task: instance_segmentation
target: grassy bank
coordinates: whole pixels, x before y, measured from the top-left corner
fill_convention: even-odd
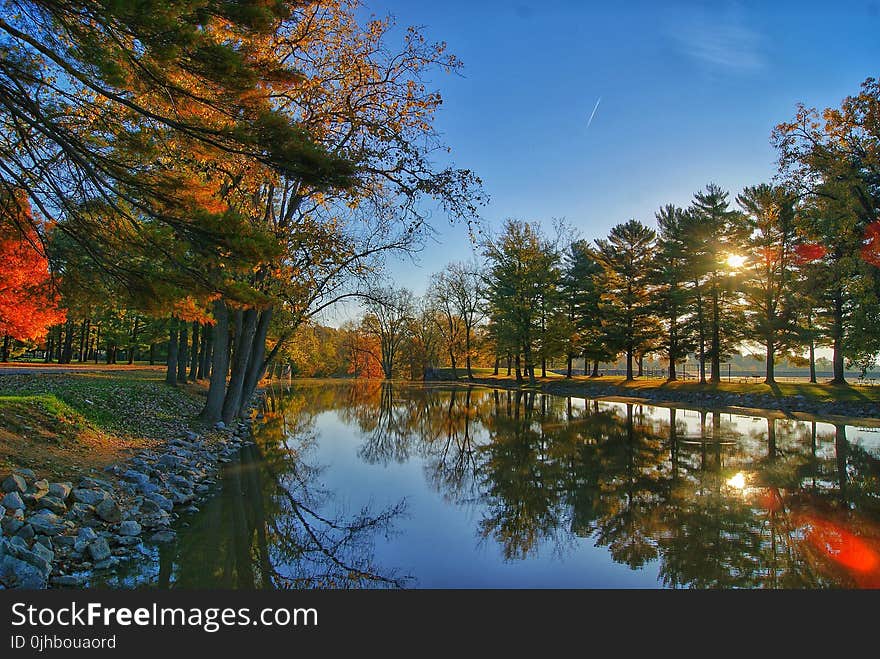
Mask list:
[[[675,393],[714,393],[773,396],[781,400],[798,397],[818,403],[833,402],[851,402],[855,403],[880,402],[880,386],[833,385],[825,383],[794,382],[782,382],[772,385],[767,385],[760,382],[723,382],[716,384],[703,384],[691,380],[668,382],[664,379],[652,378],[640,378],[627,382],[623,376],[606,376],[595,378],[576,376],[569,379],[557,374],[549,374],[544,378],[538,377],[533,384],[526,379],[520,383],[520,387],[541,389],[550,384],[555,389],[568,386],[579,392],[587,391],[591,388],[600,389],[612,386],[637,396],[641,393],[652,391]],[[494,376],[492,368],[473,369],[474,377],[481,381],[505,385],[516,384],[515,376],[508,376],[504,373]],[[443,378],[453,379],[451,369],[437,369]],[[458,381],[467,381],[466,370],[457,368]]]
[[[203,402],[204,390],[199,384],[174,388],[164,385],[162,370],[109,370],[89,372],[5,374],[0,371],[0,473],[11,467],[27,467],[57,479],[71,479],[75,476],[98,470],[139,450],[179,434],[184,427],[192,427]]]

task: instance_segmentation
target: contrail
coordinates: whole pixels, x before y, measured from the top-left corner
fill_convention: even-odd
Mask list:
[[[589,128],[595,116],[601,101],[601,97],[599,97],[593,110],[590,116],[587,124],[587,128]]]

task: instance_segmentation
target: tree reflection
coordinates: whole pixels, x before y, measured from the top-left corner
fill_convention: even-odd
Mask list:
[[[288,391],[269,391],[258,447],[248,447],[226,474],[222,496],[208,504],[174,547],[163,548],[158,579],[162,585],[274,588],[320,586],[338,587],[399,586],[409,582],[377,568],[372,539],[401,516],[402,508],[344,516],[333,510],[333,494],[315,488],[322,471],[309,456],[318,440],[313,419],[329,410],[357,432],[359,457],[370,464],[387,465],[418,459],[428,485],[450,504],[476,513],[475,542],[497,546],[503,561],[524,561],[549,550],[562,560],[583,543],[606,548],[613,560],[634,570],[655,569],[662,586],[697,588],[761,588],[880,587],[880,461],[875,451],[848,439],[846,427],[771,416],[750,418],[726,414],[549,396],[540,392],[363,381],[336,385],[300,384]]]
[[[821,507],[848,511],[850,506],[877,516],[878,459],[866,450],[847,443],[842,425],[830,437],[816,430],[817,425],[769,416],[751,423],[717,412],[700,412],[698,425],[685,423],[677,409],[660,411],[636,405],[554,397],[531,391],[398,387],[394,396],[384,394],[373,401],[380,408],[358,412],[365,438],[360,455],[374,462],[401,459],[400,445],[409,446],[407,456],[420,455],[428,482],[451,503],[479,506],[478,537],[498,544],[505,561],[525,560],[544,547],[562,555],[582,538],[607,549],[614,560],[637,570],[655,562],[661,583],[670,587],[723,588],[802,588],[863,583],[832,565],[835,560],[816,550]],[[878,533],[876,517],[860,517],[859,533],[870,538]],[[833,455],[817,453],[817,442],[834,444]],[[738,473],[747,487],[730,477]]]

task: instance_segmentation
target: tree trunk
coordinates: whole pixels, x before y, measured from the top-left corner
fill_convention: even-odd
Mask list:
[[[235,334],[235,349],[232,359],[232,365],[230,378],[222,410],[222,420],[228,425],[237,415],[241,405],[243,387],[256,329],[257,315],[256,309],[250,308],[245,311],[235,310],[236,327]]]
[[[494,368],[493,375],[497,376],[499,373],[500,356],[496,355],[494,364]]]
[[[207,350],[208,334],[211,326],[206,324],[202,326],[200,336],[200,344],[198,354],[198,361],[196,375],[196,380],[202,380],[205,376],[205,369],[207,354]]]
[[[832,335],[833,341],[833,378],[830,384],[846,384],[844,369],[843,342],[843,297],[840,291],[836,291],[834,301]]]
[[[4,336],[2,348],[2,354],[0,354],[0,360],[4,363],[9,362],[9,347],[10,337],[7,332]]]
[[[591,375],[591,377],[598,378],[599,376],[599,360],[594,360],[593,363],[593,367]]]
[[[667,381],[673,381],[677,380],[676,364],[675,355],[675,349],[671,346],[670,346],[668,359],[669,363],[669,370],[668,374]]]
[[[633,374],[633,350],[631,346],[626,347],[626,380],[630,381],[634,379]]]
[[[65,325],[65,335],[63,352],[62,357],[63,363],[68,364],[72,362],[73,341],[74,329],[72,320],[68,320]]]
[[[642,378],[644,371],[643,365],[644,363],[644,354],[640,353],[638,356],[637,365],[637,376]]]
[[[507,363],[507,376],[510,377],[512,373],[512,357],[510,352],[508,350],[506,359]]]
[[[212,325],[208,325],[206,328],[207,332],[207,343],[205,353],[203,377],[206,378],[211,378],[213,360],[214,346],[215,345],[214,338],[216,334],[216,327]]]
[[[213,346],[211,371],[209,388],[205,406],[200,414],[202,420],[209,423],[220,421],[225,394],[226,382],[227,360],[228,353],[227,349],[229,329],[229,316],[227,307],[223,300],[215,300],[213,307],[213,313],[216,323],[213,329]]]
[[[712,325],[711,348],[711,382],[716,384],[720,382],[720,315],[717,285],[713,289],[713,296],[712,300],[713,306],[712,312],[713,314]]]
[[[470,328],[466,327],[466,364],[467,374],[468,380],[474,380],[472,371],[471,354]]]
[[[185,322],[181,320],[180,324],[178,344],[177,365],[177,381],[180,383],[185,383],[187,379],[188,333],[188,329]]]
[[[265,359],[266,338],[273,313],[272,307],[260,312],[252,342],[252,347],[244,382],[243,387],[243,392],[239,406],[238,415],[242,413],[256,390],[258,384],[262,378],[269,363],[274,357],[280,347],[280,342],[270,355],[269,360]]]
[[[156,347],[155,343],[151,342],[149,346],[149,363],[151,366],[155,364],[155,357]]]
[[[566,378],[571,380],[572,376],[572,372],[573,356],[569,353],[567,356],[567,367]]]
[[[81,364],[84,360],[84,354],[86,347],[86,338],[88,330],[88,319],[84,319],[81,324],[80,341],[77,361]]]
[[[813,338],[811,336],[809,344],[809,361],[810,383],[817,383],[816,373],[815,354],[815,343]]]
[[[139,319],[135,317],[130,337],[130,341],[128,349],[128,364],[132,365],[136,357],[136,348],[139,329]]]
[[[177,319],[172,317],[169,324],[169,342],[167,358],[166,384],[172,385],[176,385],[177,379],[178,327],[178,323]]]
[[[94,355],[94,363],[97,364],[99,359],[100,335],[100,324],[96,328],[95,340]]]
[[[522,382],[523,379],[521,369],[521,361],[520,354],[518,351],[515,357],[515,364],[516,382]]]
[[[765,384],[775,384],[775,347],[772,342],[768,342],[766,346],[766,351]]]
[[[542,356],[541,363],[541,376],[542,378],[546,378],[546,357]]]
[[[197,378],[197,374],[199,359],[199,323],[194,321],[192,324],[192,340],[190,366],[189,377],[190,381],[195,382]]]

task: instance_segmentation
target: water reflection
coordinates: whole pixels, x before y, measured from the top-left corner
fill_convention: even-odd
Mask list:
[[[270,391],[257,447],[249,447],[225,474],[221,495],[193,517],[175,545],[160,550],[155,574],[140,579],[160,586],[252,588],[471,585],[483,583],[473,574],[492,569],[502,576],[492,583],[513,587],[550,583],[589,586],[627,583],[625,573],[646,575],[650,585],[680,588],[791,588],[880,587],[880,445],[876,434],[849,426],[549,396],[542,393],[445,386],[397,385],[369,382],[299,384],[291,389]],[[369,500],[378,492],[391,493],[387,507],[363,506],[353,514],[341,504],[351,500]],[[404,515],[402,497],[411,497],[424,513]],[[409,579],[405,578],[417,555],[432,552]],[[603,579],[583,577],[599,560],[601,554]],[[115,585],[131,585],[130,574]],[[461,571],[472,563],[476,572]]]
[[[481,512],[475,533],[484,541],[496,543],[507,561],[526,561],[540,548],[551,547],[560,558],[580,541],[606,548],[615,562],[636,570],[656,560],[662,586],[708,588],[779,588],[880,586],[880,463],[876,444],[867,447],[847,441],[847,426],[773,418],[755,418],[550,396],[534,392],[406,386],[363,382],[357,386],[305,387],[287,395],[301,399],[306,413],[335,410],[339,417],[360,430],[359,456],[368,463],[387,464],[420,459],[429,485],[446,500],[457,505],[477,505]]]

